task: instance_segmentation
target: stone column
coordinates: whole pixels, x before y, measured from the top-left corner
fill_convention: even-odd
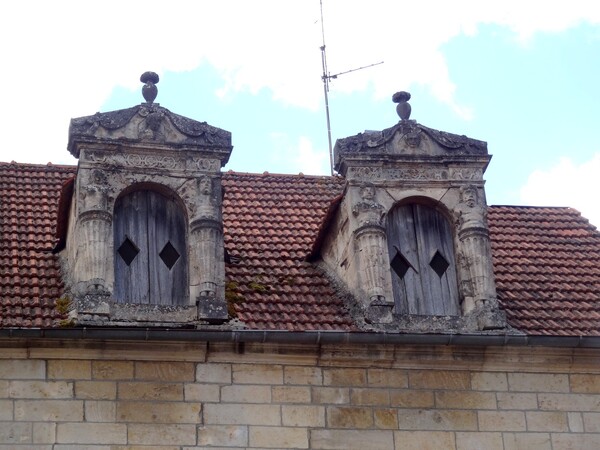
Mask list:
[[[109,195],[110,191],[106,174],[100,168],[86,171],[82,170],[79,180],[78,193],[80,208],[77,218],[78,226],[78,234],[76,242],[77,251],[75,274],[76,285],[75,292],[78,296],[91,295],[111,296],[114,282],[114,276],[112,268],[113,246],[112,214],[108,211]]]
[[[198,318],[214,322],[222,322],[228,318],[226,303],[224,299],[224,253],[223,228],[221,217],[221,194],[220,183],[215,182],[210,176],[205,175],[195,180],[193,190],[195,194],[190,197],[192,203],[192,213],[195,217],[190,224],[190,302],[198,305]]]
[[[392,320],[393,299],[385,299],[386,278],[385,271],[389,267],[385,263],[384,255],[387,250],[387,243],[385,230],[381,225],[384,207],[375,200],[376,192],[373,186],[364,183],[360,188],[360,194],[361,200],[354,205],[352,212],[358,222],[358,227],[354,232],[355,248],[358,256],[359,278],[361,286],[367,297],[363,302],[366,309],[365,317],[368,322],[375,323],[386,323]]]
[[[505,327],[505,317],[499,309],[493,274],[491,247],[486,219],[486,208],[478,201],[478,192],[476,186],[468,186],[461,189],[461,201],[459,215],[459,227],[458,236],[461,248],[460,253],[460,259],[463,293],[465,300],[463,304],[463,312],[464,316],[471,315],[476,318],[479,329],[492,329]]]

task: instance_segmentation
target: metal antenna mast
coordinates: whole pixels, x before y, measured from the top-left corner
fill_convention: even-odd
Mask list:
[[[327,127],[330,165],[331,175],[334,175],[334,171],[333,152],[331,132],[330,116],[328,95],[329,89],[329,84],[330,80],[335,79],[339,76],[374,66],[382,64],[384,61],[367,65],[335,74],[331,75],[328,71],[327,64],[324,26],[323,15],[323,1],[320,0],[321,27],[322,29],[322,45],[320,48],[321,52],[323,73],[321,78],[322,78],[324,89],[324,93]]]

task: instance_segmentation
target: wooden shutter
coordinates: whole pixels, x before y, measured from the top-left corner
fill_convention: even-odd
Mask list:
[[[187,290],[187,253],[185,221],[180,206],[173,200],[156,191],[133,191],[117,200],[114,211],[115,287],[115,298],[120,302],[155,304],[167,305],[172,304],[186,304]]]
[[[393,289],[398,314],[435,315],[459,315],[459,306],[452,230],[447,220],[435,209],[419,204],[410,204],[394,208],[388,216],[387,230],[388,248],[390,257]]]

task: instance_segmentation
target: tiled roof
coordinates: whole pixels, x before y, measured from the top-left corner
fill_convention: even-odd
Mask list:
[[[58,258],[51,253],[55,239],[58,200],[62,183],[74,174],[75,167],[32,165],[0,162],[0,327],[56,327],[62,317],[55,309],[54,302],[62,293],[63,287],[61,279]]]
[[[231,172],[224,175],[223,184],[225,191],[224,208],[225,246],[232,261],[226,266],[229,298],[234,300],[234,305],[240,319],[250,328],[263,329],[312,330],[345,330],[353,328],[352,320],[345,311],[342,300],[336,295],[329,282],[314,265],[306,261],[332,199],[342,190],[343,182],[339,179],[327,177],[240,174]],[[237,294],[240,301],[235,302]]]
[[[233,313],[252,329],[323,330],[353,330],[354,326],[341,300],[319,268],[306,260],[333,201],[343,190],[344,182],[341,178],[294,175],[246,174],[228,172],[223,174],[225,244],[229,258],[226,268],[227,283],[226,292]],[[574,210],[567,208],[547,208],[492,206],[488,210],[498,296],[512,326],[531,335],[600,335],[600,233]],[[50,251],[55,243],[56,212],[61,185],[76,172],[74,167],[15,164],[0,164],[0,327],[56,327],[62,317],[52,306],[62,292],[58,260]]]
[[[530,334],[559,335],[600,335],[600,233],[574,209],[567,208],[495,206],[489,208],[489,221],[496,282],[499,300],[506,311],[509,323],[514,327]]]

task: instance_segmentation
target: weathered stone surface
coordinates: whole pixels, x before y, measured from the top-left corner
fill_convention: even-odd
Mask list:
[[[231,364],[208,363],[204,364],[197,364],[196,371],[196,381],[203,383],[213,383],[230,384],[232,381],[232,369]]]
[[[284,383],[294,385],[321,385],[323,381],[322,369],[317,367],[289,366],[284,367]]]
[[[435,393],[435,403],[437,408],[452,409],[488,409],[495,410],[497,406],[496,399],[496,395],[493,393],[454,391],[443,391]]]
[[[500,392],[496,394],[497,399],[498,409],[517,410],[533,410],[537,409],[537,395],[534,393],[508,393]]]
[[[390,404],[390,394],[388,390],[384,389],[358,388],[351,391],[351,403],[357,405],[375,405],[384,406]]]
[[[178,401],[183,400],[183,385],[174,383],[133,382],[120,382],[118,385],[118,398],[128,400],[145,400],[168,401]]]
[[[369,386],[374,387],[406,388],[408,385],[408,377],[406,371],[399,369],[368,369],[367,373]]]
[[[526,431],[526,424],[525,413],[520,411],[478,411],[477,414],[479,422],[479,429],[482,431]]]
[[[218,402],[220,398],[220,387],[216,385],[194,384],[186,384],[184,387],[184,393],[185,401],[212,402]]]
[[[398,429],[398,412],[396,409],[388,408],[382,408],[380,409],[374,409],[374,424],[375,428],[382,429]]]
[[[311,391],[309,386],[274,386],[272,389],[272,401],[275,403],[311,403]]]
[[[91,361],[87,360],[50,360],[48,363],[48,379],[67,380],[71,379],[76,380],[87,380],[91,379]]]
[[[569,376],[571,391],[579,393],[587,393],[600,394],[600,375],[588,374],[573,374]]]
[[[503,433],[504,450],[520,450],[524,449],[537,450],[551,450],[552,446],[550,434],[546,433]]]
[[[308,432],[307,428],[273,427],[250,426],[249,429],[249,446],[256,448],[274,448],[278,449],[285,448],[299,448],[301,449],[308,448]]]
[[[0,359],[0,379],[44,379],[46,375],[46,363],[41,360],[29,360],[7,359]]]
[[[85,401],[84,408],[85,415],[86,421],[91,422],[116,422],[116,404],[111,401],[103,401],[89,400]]]
[[[434,410],[412,409],[398,409],[399,428],[406,430],[443,430],[472,431],[477,429],[477,415],[474,411],[464,410]]]
[[[8,392],[10,398],[23,398],[38,399],[45,398],[60,399],[73,398],[74,396],[73,382],[51,381],[47,382],[39,381],[10,381]]]
[[[375,450],[388,450],[394,448],[394,437],[392,431],[372,430],[346,430],[324,429],[310,430],[310,437],[311,447],[316,450],[362,450],[366,449]]]
[[[38,422],[33,424],[33,428],[32,441],[35,444],[54,444],[56,441],[56,423],[51,423]]]
[[[501,433],[493,433],[489,432],[485,433],[479,432],[456,432],[456,447],[462,450],[478,450],[482,449],[489,450],[504,450],[503,438]]]
[[[116,398],[117,389],[117,385],[115,382],[103,381],[75,381],[75,397],[79,399],[102,400],[112,400]]]
[[[184,424],[183,425],[171,424],[129,424],[127,427],[128,444],[145,445],[195,445],[196,441],[196,426]]]
[[[451,449],[455,449],[455,440],[454,433],[450,432],[435,431],[431,432],[411,431],[396,431],[394,434],[395,442],[403,443],[401,445],[408,449],[430,450]]]
[[[365,369],[355,369],[351,368],[345,369],[339,369],[325,369],[323,372],[324,385],[331,386],[365,386],[367,383],[367,373]]]
[[[166,362],[162,363],[150,362],[135,362],[135,378],[139,380],[168,381],[172,382],[183,381],[194,381],[195,377],[195,369],[194,364],[181,362]]]
[[[556,412],[534,411],[526,411],[526,416],[527,430],[537,432],[565,432],[569,431],[567,415],[565,412]]]
[[[492,391],[504,391],[508,390],[508,383],[506,373],[500,372],[499,373],[493,372],[473,372],[471,375],[471,385],[473,390]]]
[[[273,426],[281,424],[280,406],[276,405],[252,404],[204,404],[204,420],[205,424],[260,425],[266,425]]]
[[[399,390],[390,392],[390,405],[402,408],[426,408],[434,406],[434,394],[432,391],[422,390]]]
[[[94,379],[105,380],[128,380],[133,378],[134,374],[134,363],[131,361],[100,361],[92,361],[92,375]]]
[[[421,370],[419,371],[409,371],[409,387],[417,389],[439,389],[462,390],[470,389],[470,373],[463,371],[453,371]]]
[[[221,399],[223,402],[234,403],[271,403],[271,387],[262,385],[239,385],[235,384],[230,386],[223,386],[221,389]]]
[[[283,367],[280,365],[241,364],[234,364],[232,368],[233,372],[233,382],[243,384],[283,384]]]
[[[116,404],[116,415],[119,422],[160,423],[182,424],[189,423],[200,423],[200,415],[202,407],[200,403],[164,402],[155,402],[121,401]]]
[[[518,391],[555,392],[569,392],[569,377],[565,374],[541,374],[519,373],[509,373],[508,376],[509,390],[514,391]]]
[[[83,421],[83,401],[67,400],[16,400],[14,404],[14,412],[15,420],[20,421],[36,421],[59,422],[74,422]]]
[[[349,407],[331,406],[327,408],[327,422],[330,427],[337,428],[353,428],[355,429],[370,428],[374,425],[373,412],[371,408]]]
[[[312,387],[312,399],[313,403],[330,404],[346,404],[350,403],[350,390],[347,388],[325,387]]]
[[[27,444],[32,442],[32,423],[9,423],[0,423],[0,443],[12,444],[16,445],[23,444]]]
[[[248,444],[248,426],[220,425],[207,425],[198,428],[198,444],[204,446],[208,446],[212,447],[216,446],[231,447],[246,447]]]
[[[2,400],[4,399],[0,400],[0,421],[11,421],[13,418],[13,401],[11,400]]]
[[[282,423],[284,426],[299,427],[325,427],[325,408],[321,406],[295,405],[283,405],[281,410],[282,418]]]

